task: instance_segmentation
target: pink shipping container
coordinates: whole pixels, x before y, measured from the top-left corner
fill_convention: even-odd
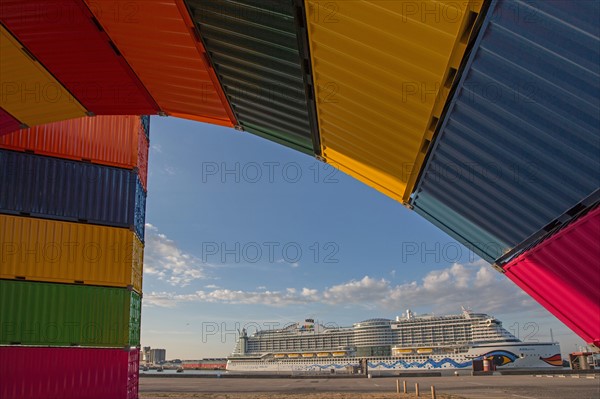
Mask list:
[[[600,346],[600,207],[596,207],[570,224],[560,229],[535,246],[519,256],[504,266],[506,276],[535,299],[588,343]]]
[[[120,349],[64,348],[41,348],[10,346],[0,347],[0,398],[7,399],[138,399],[139,349],[126,350]]]
[[[143,188],[147,190],[148,151],[149,145],[141,118],[137,116],[96,116],[67,120],[16,131],[7,135],[0,136],[0,148],[18,151],[28,151],[36,154],[88,162],[128,169],[137,168]]]
[[[17,130],[21,127],[20,123],[11,115],[2,108],[0,106],[0,136],[2,136]]]

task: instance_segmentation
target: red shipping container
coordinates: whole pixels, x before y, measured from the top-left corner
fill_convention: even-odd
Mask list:
[[[147,191],[148,151],[149,145],[140,116],[98,116],[74,119],[37,126],[27,129],[20,130],[0,137],[0,148],[18,151],[27,151],[37,154],[80,161],[84,160],[99,164],[129,169],[137,168],[142,185]]]
[[[120,349],[64,348],[41,348],[10,346],[0,347],[0,398],[7,399],[138,399],[139,362],[139,349],[126,350]]]
[[[158,112],[158,106],[105,33],[93,17],[86,5],[80,0],[27,0],[3,0],[0,4],[0,20],[4,25],[81,103],[86,109],[96,114],[113,115],[121,115],[152,114]],[[129,18],[136,18],[125,10],[116,17]]]
[[[504,266],[506,276],[535,299],[588,343],[600,346],[600,208],[599,206],[550,236],[540,243]]]
[[[21,125],[16,119],[2,108],[0,108],[0,136],[13,132],[19,129]]]

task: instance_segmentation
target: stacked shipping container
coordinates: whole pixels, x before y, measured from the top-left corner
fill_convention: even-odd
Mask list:
[[[596,17],[600,16],[600,3],[559,1],[553,2],[535,1],[499,0],[492,3],[448,110],[411,202],[418,212],[459,240],[468,243],[474,251],[491,263],[505,254],[515,250],[524,240],[543,236],[556,219],[589,196],[600,187],[600,75],[597,62],[599,56],[600,36]]]
[[[48,123],[61,120],[86,116],[87,111],[57,79],[42,66],[4,26],[0,24],[0,52],[2,56],[2,67],[0,75],[0,84],[2,91],[0,98],[0,107],[15,119],[29,126]]]
[[[309,66],[310,60],[304,27],[305,23],[300,0],[284,0],[267,2],[254,0],[185,0],[193,20],[196,24],[222,86],[241,128],[246,131],[309,154],[320,154],[311,74]]]
[[[152,114],[158,111],[157,105],[106,34],[95,21],[87,6],[80,0],[29,0],[25,2],[20,0],[3,0],[0,6],[0,20],[31,54],[35,54],[35,58],[80,101],[87,110],[97,115],[121,115]],[[124,14],[131,9],[131,4],[122,6]]]
[[[156,101],[164,114],[231,127],[237,123],[208,59],[204,48],[182,0],[145,0],[141,2],[116,2],[112,0],[85,0],[92,13],[116,47]],[[120,11],[124,17],[115,17]]]
[[[600,2],[493,0],[464,68],[412,197],[411,204],[417,212],[501,270],[511,279],[589,343],[600,344],[598,261],[600,249],[597,210],[559,231],[555,230],[592,207],[600,196],[600,71],[597,66],[600,55]]]
[[[506,276],[548,309],[587,342],[600,348],[600,276],[598,268],[600,257],[600,207],[596,206],[583,211],[567,225],[560,227],[517,257],[503,266]]]
[[[403,203],[408,201],[442,113],[445,103],[470,40],[472,30],[479,16],[483,0],[449,1],[352,1],[306,0],[307,23],[313,73],[315,77],[316,98],[322,154],[326,161],[366,184]]]
[[[148,118],[128,116],[98,116],[61,122],[19,131],[0,137],[0,270],[0,352],[4,358],[19,358],[2,369],[0,393],[3,398],[137,398],[144,228],[148,148]],[[49,371],[46,367],[61,367]]]

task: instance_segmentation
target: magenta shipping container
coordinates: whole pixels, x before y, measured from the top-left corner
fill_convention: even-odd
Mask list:
[[[8,134],[15,131],[21,127],[20,123],[9,114],[2,108],[0,106],[0,136]]]
[[[126,350],[120,349],[64,348],[39,348],[12,346],[0,346],[0,398],[7,399],[138,399],[139,349]]]
[[[570,224],[560,229],[534,247],[519,256],[505,266],[506,276],[535,299],[588,343],[600,346],[600,274],[599,270],[600,250],[600,207],[596,207]]]

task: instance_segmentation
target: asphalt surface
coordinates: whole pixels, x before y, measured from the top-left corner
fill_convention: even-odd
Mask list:
[[[580,376],[574,377],[570,375],[540,376],[525,375],[515,376],[458,376],[411,378],[400,378],[400,385],[404,379],[410,388],[409,392],[414,392],[414,383],[419,383],[422,396],[429,397],[430,386],[434,385],[438,393],[473,399],[497,399],[501,398],[542,399],[600,399],[600,376]],[[308,399],[311,393],[341,392],[356,393],[396,392],[396,378],[374,378],[338,379],[334,378],[306,379],[268,379],[254,378],[234,379],[216,378],[140,378],[140,393],[147,397],[155,393],[269,393],[277,397],[285,397],[285,393],[305,394]]]

